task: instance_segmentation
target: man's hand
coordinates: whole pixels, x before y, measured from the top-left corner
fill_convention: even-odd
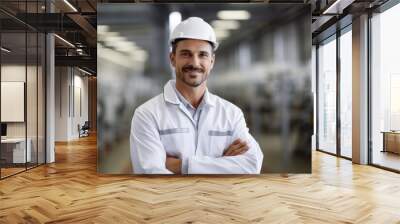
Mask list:
[[[235,156],[243,154],[249,150],[249,146],[248,146],[247,142],[240,139],[237,139],[224,151],[223,156]]]
[[[182,162],[181,159],[175,157],[169,156],[167,154],[166,161],[166,168],[175,174],[181,174],[181,166]]]

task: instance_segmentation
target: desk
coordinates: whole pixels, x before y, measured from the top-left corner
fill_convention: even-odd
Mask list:
[[[383,133],[383,151],[381,152],[390,152],[400,154],[400,131],[393,132],[391,131],[388,131],[384,132],[380,132]]]
[[[31,145],[32,143],[30,138],[27,139],[28,144],[27,145],[26,155],[25,152],[25,138],[8,138],[4,139],[1,139],[2,152],[1,153],[2,159],[6,159],[6,163],[20,163],[31,162]],[[27,158],[27,161],[24,160]]]

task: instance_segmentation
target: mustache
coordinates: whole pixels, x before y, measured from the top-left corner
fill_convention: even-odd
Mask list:
[[[190,71],[191,72],[193,71],[200,72],[204,73],[204,69],[200,67],[196,67],[192,65],[187,65],[183,67],[182,70],[186,72]]]

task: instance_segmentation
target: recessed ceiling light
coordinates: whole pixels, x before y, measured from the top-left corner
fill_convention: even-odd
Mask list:
[[[74,48],[75,48],[75,45],[74,45],[65,39],[60,36],[56,34],[54,34],[54,36],[61,40],[61,41]]]
[[[78,12],[78,10],[69,2],[67,1],[69,0],[64,0],[64,1],[73,11]]]
[[[79,70],[84,73],[90,76],[93,75],[87,71],[82,69],[78,67],[78,71]]]
[[[336,0],[325,10],[324,10],[322,14],[326,15],[329,14],[339,14],[343,13],[343,9],[350,5],[353,1],[354,0]]]
[[[6,48],[2,47],[1,46],[1,51],[3,51],[7,53],[10,53],[12,51]]]

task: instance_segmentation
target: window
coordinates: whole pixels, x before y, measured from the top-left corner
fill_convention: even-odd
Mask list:
[[[336,38],[335,34],[325,42],[319,45],[318,52],[318,108],[319,106],[318,115],[318,149],[324,151],[332,153],[336,153]]]
[[[398,4],[381,13],[374,14],[371,20],[371,75],[371,109],[370,113],[371,119],[371,127],[372,153],[371,155],[373,164],[397,170],[400,170],[400,76],[400,64],[398,60],[398,52],[400,52],[400,31],[397,24],[400,20],[400,4]]]
[[[345,157],[352,158],[352,37],[351,26],[349,26],[344,29],[340,37],[340,154]]]

